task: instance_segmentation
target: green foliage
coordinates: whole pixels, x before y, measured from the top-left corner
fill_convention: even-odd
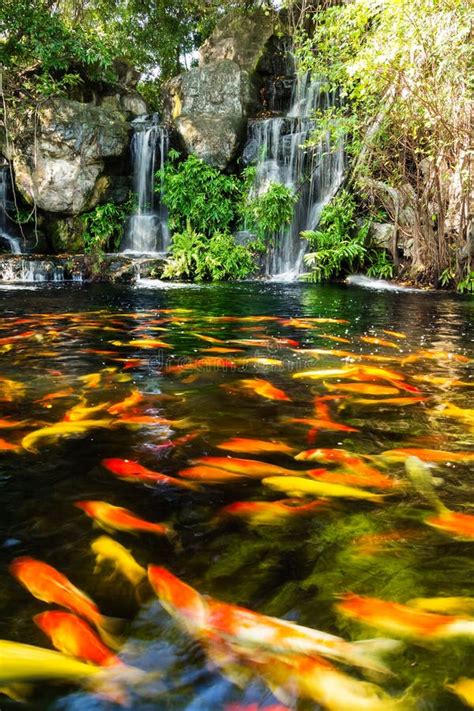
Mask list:
[[[457,286],[457,290],[461,293],[474,293],[474,271],[470,271],[468,275],[458,282]]]
[[[356,220],[356,204],[352,195],[343,189],[323,210],[317,231],[304,231],[301,236],[309,241],[311,247],[316,250],[305,255],[305,264],[313,271],[304,277],[310,281],[316,281],[327,280],[354,271],[365,270],[370,277],[393,277],[393,265],[389,260],[386,252],[376,248],[371,244],[369,236],[371,220],[365,219],[360,226]]]
[[[250,197],[250,194],[244,195],[242,213],[247,228],[254,232],[263,244],[275,237],[276,233],[291,222],[295,204],[299,198],[290,187],[277,183],[271,183],[265,193],[255,197]]]
[[[255,265],[252,255],[248,248],[235,243],[234,238],[229,233],[215,232],[209,239],[206,235],[193,231],[189,222],[185,230],[174,234],[171,248],[172,258],[165,268],[162,276],[166,279],[182,279],[198,281],[219,281],[231,279],[242,279],[247,277],[254,271]]]
[[[90,212],[83,215],[82,219],[85,228],[84,239],[84,252],[91,253],[103,252],[107,249],[117,250],[123,237],[125,220],[131,212],[133,208],[133,201],[131,197],[127,202],[121,205],[111,202],[98,205]]]
[[[178,162],[179,153],[170,150],[168,162],[163,170],[157,173],[157,177],[164,185],[164,201],[169,211],[169,224],[172,231],[183,232],[189,222],[192,230],[209,237],[217,232],[229,230],[235,223],[237,218],[237,204],[240,199],[240,183],[235,176],[226,175],[195,156],[189,156],[184,162]],[[155,190],[161,191],[161,183]]]

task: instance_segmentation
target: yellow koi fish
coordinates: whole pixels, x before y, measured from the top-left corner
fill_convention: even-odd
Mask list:
[[[132,585],[136,586],[145,578],[147,574],[145,569],[137,563],[129,551],[122,545],[107,536],[100,536],[92,542],[91,549],[96,557],[96,565],[98,569],[105,561],[110,561],[116,572],[120,572]]]
[[[339,484],[321,481],[294,476],[275,476],[262,479],[262,483],[277,491],[285,492],[287,495],[299,497],[305,496],[332,497],[367,500],[376,503],[382,503],[384,500],[384,496],[356,488]]]
[[[113,420],[82,420],[75,422],[59,422],[33,431],[28,434],[22,439],[21,444],[24,449],[31,452],[36,452],[38,443],[44,441],[50,442],[62,438],[71,437],[75,435],[82,435],[95,428],[108,429],[112,428],[114,423]]]

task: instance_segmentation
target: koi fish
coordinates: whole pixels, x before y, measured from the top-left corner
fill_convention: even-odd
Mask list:
[[[275,367],[279,367],[283,366],[283,361],[273,358],[257,356],[253,357],[240,358],[235,362],[239,365],[257,365]]]
[[[220,457],[206,456],[192,461],[196,464],[200,464],[221,469],[237,474],[249,477],[262,478],[269,475],[278,476],[290,476],[302,473],[276,465],[251,459],[245,459],[230,457]]]
[[[264,478],[262,484],[275,490],[284,492],[291,496],[300,497],[309,495],[310,496],[331,497],[355,499],[367,500],[376,503],[382,503],[384,499],[383,495],[373,493],[356,488],[339,484],[321,481],[294,476],[276,476]]]
[[[417,404],[427,400],[427,397],[389,397],[382,400],[376,399],[358,398],[354,398],[351,400],[351,404],[358,404],[366,406],[371,406],[376,405],[380,407],[391,406],[399,406],[403,407]]]
[[[440,409],[436,411],[436,415],[438,412],[441,417],[453,418],[464,422],[474,428],[474,408],[461,408],[457,406],[452,403],[445,403]]]
[[[446,360],[453,360],[462,363],[469,363],[471,358],[448,351],[438,350],[432,350],[422,349],[403,358],[402,364],[413,362],[424,359],[441,361]]]
[[[261,379],[242,379],[237,383],[244,388],[251,390],[262,397],[271,400],[290,401],[291,399],[284,391],[274,386],[268,381]]]
[[[24,396],[26,388],[24,384],[7,378],[0,378],[0,401],[5,402],[13,402],[18,399]]]
[[[346,343],[350,343],[350,340],[346,338],[327,334],[315,334],[316,336],[320,338],[324,338],[328,340],[331,340],[335,342]]]
[[[299,698],[313,700],[321,707],[330,711],[408,711],[413,708],[405,695],[397,698],[389,695],[378,685],[355,678],[340,670],[325,659],[301,656],[280,656],[260,654],[257,658],[251,660],[251,667],[255,668],[277,699],[294,707]]]
[[[87,406],[84,401],[81,403],[76,405],[67,411],[63,417],[63,421],[68,422],[73,422],[86,420],[90,419],[91,416],[108,408],[111,403],[101,403],[95,406]]]
[[[395,395],[399,393],[398,388],[367,383],[340,383],[336,385],[324,382],[324,386],[330,391],[340,390],[344,392],[355,393],[367,395]]]
[[[25,682],[44,681],[61,681],[78,683],[103,696],[118,703],[124,704],[128,702],[125,685],[142,685],[146,679],[148,675],[141,670],[123,665],[118,665],[105,668],[101,666],[89,663],[85,663],[63,653],[34,646],[6,640],[0,640],[0,685],[14,685]]]
[[[368,472],[353,470],[347,465],[344,469],[330,472],[324,469],[318,470],[313,470],[309,472],[311,477],[323,482],[366,488],[390,489],[400,486],[400,482],[374,469]]]
[[[366,336],[360,336],[360,340],[368,344],[381,346],[388,347],[400,350],[400,346],[397,344],[387,340],[376,337]]]
[[[319,448],[302,451],[294,458],[299,461],[315,461],[327,463],[335,463],[339,464],[352,463],[357,459],[360,467],[363,461],[359,455],[344,449]]]
[[[180,478],[191,479],[208,483],[220,483],[232,481],[236,482],[244,480],[249,476],[242,473],[233,473],[229,471],[215,467],[201,465],[197,465],[179,471]]]
[[[144,396],[137,390],[133,389],[129,396],[118,402],[112,405],[108,408],[108,412],[113,415],[118,415],[129,410],[139,404],[144,400]]]
[[[210,353],[226,354],[231,353],[238,353],[243,352],[243,350],[238,348],[220,347],[210,347],[206,348],[201,348],[200,350],[201,352]]]
[[[335,422],[331,420],[312,418],[284,418],[283,422],[306,425],[317,430],[337,431],[346,432],[358,432],[359,430],[351,426]]]
[[[158,348],[173,348],[170,344],[158,339],[144,338],[140,338],[138,339],[132,340],[126,343],[117,342],[117,341],[112,342],[113,345],[124,345],[141,348],[147,349]]]
[[[395,331],[387,330],[384,329],[383,332],[384,333],[387,335],[392,336],[396,338],[402,339],[406,339],[407,337],[404,333]]]
[[[435,463],[456,462],[469,462],[474,461],[474,453],[466,452],[453,452],[441,450],[409,448],[397,448],[382,452],[379,456],[386,461],[391,462],[405,461],[408,457],[414,457],[422,461]]]
[[[352,358],[361,357],[360,355],[349,351],[336,349],[310,348],[312,349],[301,349],[298,351],[294,351],[300,354],[307,354],[314,357],[318,359],[320,355],[331,356],[341,358]]]
[[[99,638],[85,621],[71,613],[59,611],[47,611],[34,616],[34,622],[51,640],[54,647],[61,652],[90,663],[102,666],[113,666],[122,665],[121,661]]]
[[[235,437],[216,445],[217,448],[233,452],[240,453],[265,454],[266,453],[280,453],[291,454],[296,450],[280,441],[267,441],[249,438],[243,438]]]
[[[244,501],[236,502],[222,508],[218,513],[219,518],[231,517],[235,517],[246,520],[252,526],[279,525],[290,519],[310,515],[317,509],[324,505],[324,502],[317,500],[308,504],[299,504],[295,505],[295,501],[291,499],[273,502],[261,501]]]
[[[474,679],[462,677],[455,682],[451,684],[445,684],[445,688],[446,688],[456,694],[466,705],[470,707],[474,707]]]
[[[59,605],[68,609],[91,622],[100,630],[105,629],[106,619],[100,612],[95,602],[82,591],[71,583],[68,578],[47,563],[26,556],[14,559],[9,568],[11,574],[36,598],[42,601]]]
[[[426,524],[458,539],[470,541],[474,540],[474,515],[461,513],[452,511],[443,504],[435,492],[433,484],[433,480],[429,472],[427,465],[417,457],[408,457],[405,462],[405,466],[407,474],[416,488],[433,506],[438,513],[435,515],[431,515],[425,518]]]
[[[444,639],[474,636],[474,618],[467,618],[451,615],[444,615],[421,611],[407,605],[389,601],[347,593],[342,596],[342,601],[336,605],[336,609],[343,615],[388,633],[422,642],[426,639]]]
[[[170,527],[164,524],[150,522],[138,517],[130,511],[124,508],[112,505],[102,501],[79,501],[74,504],[107,530],[111,529],[120,531],[124,531],[133,533],[138,531],[160,535],[170,535],[171,531]]]
[[[99,569],[104,562],[108,561],[113,567],[116,572],[120,572],[133,586],[137,586],[146,576],[146,570],[137,563],[129,551],[119,543],[107,536],[103,535],[94,540],[91,545],[91,549],[96,558],[96,567],[95,572]]]
[[[113,458],[103,459],[101,463],[105,468],[113,474],[127,481],[136,482],[142,482],[152,484],[161,484],[181,487],[185,488],[196,489],[195,485],[155,471],[148,469],[137,462],[124,459]]]
[[[52,407],[51,402],[57,399],[67,398],[75,394],[73,388],[66,388],[61,390],[48,394],[39,399],[35,400],[36,403],[48,409]]]
[[[433,598],[415,598],[406,603],[412,607],[425,611],[446,614],[461,614],[474,615],[474,597],[435,597]]]
[[[295,373],[291,376],[295,379],[308,379],[319,380],[327,378],[338,378],[345,377],[352,372],[354,372],[354,368],[339,368],[335,369],[323,369],[306,371]]]
[[[10,442],[2,438],[0,438],[0,451],[5,451],[18,452],[21,450],[21,446],[18,445]]]
[[[59,422],[33,431],[28,434],[22,439],[21,444],[26,451],[37,452],[37,444],[43,440],[53,442],[61,438],[67,438],[76,435],[82,435],[95,428],[110,429],[114,426],[114,420],[83,420],[75,422]]]
[[[251,610],[201,595],[193,588],[182,581],[164,568],[151,564],[148,568],[148,576],[151,586],[165,608],[187,631],[204,640],[208,635],[212,637],[217,636],[229,644],[237,644],[239,649],[247,648],[279,655],[305,655],[318,657],[321,655],[374,671],[384,672],[388,671],[379,656],[400,647],[396,641],[383,639],[369,640],[359,643],[351,643],[337,636],[290,622],[261,614]]]
[[[193,332],[189,335],[191,335],[198,339],[209,343],[216,344],[225,344],[225,341],[222,340],[218,338]]]
[[[97,373],[93,373],[84,375],[77,378],[82,381],[87,389],[93,389],[98,388],[102,380],[102,371]]]
[[[23,427],[28,424],[28,420],[18,421],[12,420],[7,418],[3,419],[0,418],[0,429],[18,429]]]

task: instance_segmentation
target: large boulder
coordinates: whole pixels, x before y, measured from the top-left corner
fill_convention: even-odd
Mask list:
[[[17,187],[28,204],[36,203],[37,207],[46,212],[68,215],[77,215],[92,208],[102,200],[110,190],[121,159],[125,159],[129,143],[129,125],[124,114],[109,108],[63,99],[57,99],[49,102],[39,109],[36,116],[17,118],[14,127],[14,136],[9,157],[13,163]]]
[[[272,20],[261,11],[250,17],[239,15],[230,19],[226,16],[200,50],[200,65],[169,81],[165,86],[165,120],[174,121],[180,140],[188,154],[193,154],[220,169],[226,169],[235,157],[244,138],[247,119],[256,105],[257,93],[255,74],[260,59],[264,53],[266,44],[273,33]]]

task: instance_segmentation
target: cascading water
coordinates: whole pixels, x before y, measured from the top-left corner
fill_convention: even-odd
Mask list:
[[[169,139],[167,127],[159,123],[158,114],[151,116],[140,117],[133,122],[134,130],[131,146],[134,175],[134,188],[137,198],[137,207],[136,212],[130,219],[126,236],[122,245],[122,251],[129,253],[146,254],[166,251],[169,243],[169,233],[167,223],[167,211],[161,199],[163,192],[163,188],[159,198],[155,191],[155,172],[158,165],[162,170],[168,151]]]
[[[21,254],[21,249],[19,240],[10,234],[8,228],[8,219],[7,215],[10,184],[10,169],[8,165],[0,166],[0,241],[8,244],[9,247],[12,254]]]
[[[324,206],[336,192],[342,180],[344,168],[344,153],[342,140],[336,149],[331,149],[327,133],[316,146],[309,148],[305,145],[317,127],[316,113],[334,105],[337,99],[334,92],[323,91],[323,82],[310,79],[309,74],[295,77],[290,107],[284,116],[260,119],[250,122],[247,146],[243,152],[256,157],[256,176],[252,194],[257,196],[265,193],[272,183],[279,183],[291,188],[298,196],[291,224],[274,236],[274,243],[267,256],[265,268],[267,274],[278,280],[292,280],[301,272],[307,244],[299,235],[302,231],[315,229]]]

